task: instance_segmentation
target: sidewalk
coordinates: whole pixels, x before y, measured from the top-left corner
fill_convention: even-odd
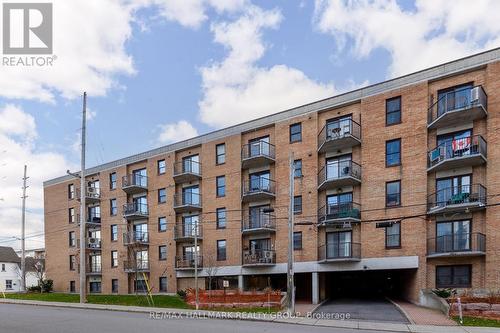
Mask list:
[[[117,311],[149,314],[150,317],[153,314],[165,314],[181,316],[206,317],[211,318],[262,321],[326,327],[370,330],[400,332],[423,333],[500,333],[500,329],[496,328],[467,327],[449,326],[413,325],[372,322],[349,321],[295,317],[290,318],[285,315],[277,315],[273,316],[266,314],[259,314],[255,317],[248,314],[242,314],[241,317],[235,317],[236,313],[228,313],[227,318],[220,315],[223,313],[214,311],[158,308],[112,305],[69,303],[5,299],[0,298],[0,303],[9,304],[18,304],[81,309]]]
[[[457,326],[457,323],[451,319],[446,317],[443,313],[437,310],[427,308],[415,305],[409,302],[401,301],[391,301],[398,306],[401,310],[412,323],[418,325],[427,325],[450,326]]]

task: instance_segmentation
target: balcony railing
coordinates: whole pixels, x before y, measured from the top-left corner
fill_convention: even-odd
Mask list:
[[[175,261],[175,268],[178,269],[194,269],[196,261],[195,260],[195,254],[191,255],[176,256]],[[203,268],[203,256],[198,254],[197,259],[197,268],[199,269]]]
[[[273,265],[276,264],[276,254],[275,250],[259,249],[252,250],[247,250],[243,251],[243,265],[246,266]]]
[[[202,165],[200,162],[188,159],[184,159],[184,160],[174,163],[174,171],[173,175],[174,179],[177,183],[187,182],[199,179],[202,175]]]
[[[100,199],[100,188],[96,187],[87,187],[85,192],[86,194],[85,198],[87,203],[89,202],[93,203],[94,202],[98,202]],[[80,200],[80,189],[76,189],[76,195],[78,200]]]
[[[202,195],[198,193],[194,193],[187,191],[181,194],[174,194],[174,209],[178,212],[183,212],[190,211],[196,209],[201,209],[202,205]]]
[[[261,212],[255,214],[251,214],[248,212],[244,216],[242,222],[242,232],[265,231],[276,231],[276,219],[275,215],[269,213]]]
[[[355,162],[351,160],[345,160],[332,163],[328,163],[318,172],[318,177],[319,190],[349,185],[358,185],[361,181],[361,166]]]
[[[101,238],[87,238],[86,241],[86,248],[90,250],[99,250],[102,248],[101,245]],[[77,247],[81,246],[80,245],[80,239],[78,239],[77,242]]]
[[[127,232],[123,234],[123,242],[125,245],[140,244],[148,244],[149,242],[149,237],[148,232],[145,232],[133,231],[131,232]]]
[[[89,224],[96,225],[100,225],[101,223],[101,218],[100,213],[90,213],[92,214],[87,214],[86,219],[86,223]],[[78,214],[77,216],[78,220],[77,220],[79,224],[80,219],[80,215]]]
[[[322,206],[318,211],[318,224],[335,224],[338,222],[342,223],[344,221],[359,221],[361,217],[361,208],[360,204],[352,202],[348,202],[344,203],[340,203]]]
[[[469,122],[486,116],[487,104],[487,96],[482,86],[477,86],[473,87],[468,87],[443,94],[428,110],[428,123],[430,128],[434,128],[448,126],[462,122]]]
[[[339,242],[337,243],[329,243],[319,246],[318,251],[318,259],[320,262],[337,261],[348,261],[350,260],[357,261],[361,259],[361,243],[345,242]]]
[[[195,237],[201,240],[203,237],[203,229],[201,224],[200,221],[197,225],[195,224],[178,224],[174,226],[174,239],[177,240],[193,240]]]
[[[482,208],[486,207],[487,193],[486,188],[480,184],[455,186],[442,189],[432,194],[428,198],[428,214],[443,212],[457,211],[469,209]]]
[[[132,194],[147,191],[148,183],[148,177],[143,175],[137,174],[131,174],[122,177],[122,189],[126,192],[130,194]]]
[[[135,260],[130,260],[124,261],[124,271],[127,272],[145,272],[150,270],[150,265],[149,260],[146,260],[139,259]]]
[[[102,266],[101,264],[91,263],[86,265],[86,273],[89,274],[93,274],[100,275],[102,271]]]
[[[327,123],[320,132],[318,136],[318,151],[323,152],[342,149],[358,145],[361,141],[361,125],[352,119],[340,119],[336,121]]]
[[[132,219],[147,218],[149,214],[148,209],[148,205],[144,203],[132,202],[134,203],[128,203],[123,205],[123,216],[128,219]]]
[[[275,146],[269,142],[261,140],[262,141],[257,141],[251,142],[242,146],[241,156],[243,165],[244,168],[251,167],[255,167],[261,165],[265,165],[274,162],[275,158]]]
[[[250,197],[254,197],[256,200],[270,198],[275,196],[276,192],[276,183],[275,181],[265,177],[259,177],[254,179],[248,180],[243,183],[243,190],[242,194],[244,200]]]
[[[429,238],[427,242],[427,255],[433,257],[454,256],[465,255],[463,256],[474,255],[481,255],[485,253],[486,247],[486,236],[481,233],[455,233],[455,234],[439,236],[434,238]]]
[[[428,152],[428,165],[429,171],[432,169],[437,171],[449,164],[450,169],[451,168],[462,166],[472,166],[484,163],[487,156],[487,143],[481,135],[476,135],[443,142],[435,148]]]

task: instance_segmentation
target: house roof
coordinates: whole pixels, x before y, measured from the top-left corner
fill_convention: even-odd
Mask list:
[[[0,262],[7,263],[19,263],[22,261],[21,260],[12,247],[4,247],[0,246]]]

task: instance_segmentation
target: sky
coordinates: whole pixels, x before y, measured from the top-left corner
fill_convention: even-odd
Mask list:
[[[27,248],[43,247],[43,181],[63,175],[69,170],[79,170],[79,160],[82,92],[88,92],[87,139],[87,167],[93,166],[248,120],[272,114],[283,110],[500,46],[500,1],[490,0],[374,1],[293,0],[53,0],[53,53],[56,57],[52,66],[32,67],[0,65],[0,246],[20,247],[22,165],[28,164],[27,217]]]

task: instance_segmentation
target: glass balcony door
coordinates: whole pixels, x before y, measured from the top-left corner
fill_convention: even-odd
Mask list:
[[[270,222],[270,215],[262,212],[266,209],[268,209],[271,207],[268,205],[264,205],[262,206],[258,206],[250,207],[249,210],[249,229],[258,228],[268,225]]]
[[[339,119],[336,119],[328,120],[326,126],[327,134],[326,132],[327,138],[327,139],[331,139],[340,138],[351,132],[351,122],[352,118],[353,117],[349,116],[348,117],[344,117]]]
[[[148,230],[147,225],[146,223],[140,223],[142,224],[137,224],[133,226],[134,235],[134,239],[138,241],[147,240],[147,234]]]
[[[268,250],[271,250],[271,239],[267,238],[265,239],[258,239],[250,240],[249,242],[249,246],[251,253],[255,253]]]
[[[196,252],[199,254],[200,253],[200,249],[198,245],[196,248],[193,246],[186,246],[182,248],[184,261],[185,260],[190,261],[192,261],[194,265],[194,260]]]
[[[351,209],[353,207],[350,207],[352,203],[353,199],[353,197],[352,193],[342,193],[344,194],[332,195],[328,195],[326,198],[327,209],[326,212],[327,216],[333,215],[337,215],[339,214],[341,210]]]
[[[471,191],[471,175],[462,176],[440,179],[436,180],[436,199],[438,204],[447,204],[450,200],[452,204],[454,199],[455,197],[458,204],[464,200],[457,200],[460,196],[464,195],[468,196]]]
[[[133,198],[134,208],[138,213],[146,214],[148,213],[147,208],[147,198],[146,196],[143,196],[139,197]]]
[[[346,155],[327,159],[326,162],[326,179],[336,179],[342,177],[349,176],[350,172],[352,156],[350,155]]]
[[[249,176],[250,180],[250,191],[270,191],[270,173],[268,172],[262,172],[260,173],[256,173],[252,174]]]
[[[455,87],[438,92],[438,117],[446,112],[456,110],[465,107],[469,105],[471,101],[470,101],[472,85],[468,84]]]
[[[139,270],[143,270],[148,268],[148,251],[146,250],[140,250],[136,252],[136,261],[137,269]]]
[[[344,231],[342,232],[337,232],[327,233],[327,245],[326,250],[327,254],[327,258],[338,258],[351,257],[351,253],[352,231]]]
[[[97,219],[100,219],[100,206],[89,206],[87,210],[88,216],[89,217],[87,217],[89,221],[93,221]]]
[[[470,220],[464,220],[460,221],[443,222],[437,223],[436,228],[436,252],[441,253],[445,252],[462,251],[471,250],[471,229]]]
[[[194,155],[187,157],[183,158],[182,162],[183,168],[183,173],[189,173],[200,174],[200,170],[199,155]]]
[[[133,172],[134,184],[138,186],[147,187],[147,170],[145,169],[141,169],[137,170],[134,170]]]
[[[452,158],[457,156],[470,155],[471,151],[472,137],[472,130],[466,130],[450,134],[443,135],[437,136],[437,141],[438,149],[442,150],[439,155],[445,155],[444,158]]]
[[[200,235],[199,230],[199,216],[197,215],[192,215],[190,216],[184,216],[183,219],[183,233],[184,237],[193,237],[196,235]]]
[[[270,155],[270,140],[269,135],[265,137],[259,138],[251,140],[249,142],[250,157],[252,157],[262,155],[266,155],[266,156]]]
[[[186,187],[182,189],[183,197],[183,201],[182,203],[186,205],[186,204],[195,205],[200,205],[200,191],[198,186],[193,186],[189,187]]]

